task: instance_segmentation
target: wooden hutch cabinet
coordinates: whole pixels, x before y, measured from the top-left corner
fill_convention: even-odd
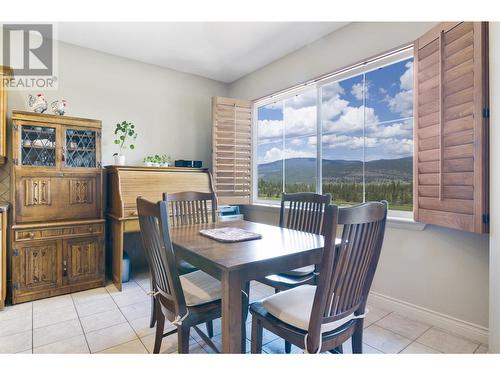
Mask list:
[[[101,134],[101,121],[78,118],[13,111],[12,120],[12,137],[13,153],[11,179],[12,226],[10,251],[12,303],[18,303],[100,286],[105,284],[104,262],[104,225],[102,201]]]

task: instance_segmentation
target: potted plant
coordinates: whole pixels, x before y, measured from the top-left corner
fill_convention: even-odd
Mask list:
[[[164,167],[169,167],[171,165],[172,161],[171,157],[169,155],[165,154],[164,153],[161,157],[161,166]]]
[[[152,157],[153,159],[153,166],[158,167],[159,167],[161,163],[161,159],[160,155],[157,154]]]
[[[114,154],[113,155],[115,159],[115,165],[125,165],[125,155],[123,155],[123,151],[128,148],[132,150],[136,148],[133,142],[137,139],[137,134],[135,130],[135,126],[130,122],[124,121],[116,124],[115,132],[114,133],[116,137],[114,141],[115,144],[119,145],[119,152]]]
[[[147,156],[144,158],[144,162],[145,166],[150,167],[154,166],[153,165],[153,157],[151,156]]]

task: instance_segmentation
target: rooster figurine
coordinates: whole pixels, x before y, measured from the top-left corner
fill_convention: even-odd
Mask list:
[[[35,96],[31,95],[29,95],[28,102],[29,106],[34,112],[38,113],[42,113],[46,111],[48,106],[43,94],[40,93]]]
[[[57,100],[51,103],[51,107],[53,112],[57,115],[61,115],[61,116],[65,114],[65,108],[67,104],[67,101],[63,99],[64,100],[59,101]]]

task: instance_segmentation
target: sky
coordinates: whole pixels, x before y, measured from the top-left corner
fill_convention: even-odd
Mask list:
[[[365,160],[390,159],[412,156],[413,146],[412,132],[413,126],[413,59],[411,58],[372,71],[337,82],[330,83],[321,88],[321,106],[322,150],[324,159],[363,160],[363,146],[365,149]],[[313,88],[292,98],[258,108],[258,163],[266,163],[278,160],[299,157],[317,157],[317,89]]]

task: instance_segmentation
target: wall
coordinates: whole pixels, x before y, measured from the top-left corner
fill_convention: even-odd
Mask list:
[[[469,323],[471,327],[477,327],[482,333],[488,325],[488,236],[473,234],[432,226],[428,226],[422,231],[402,229],[389,225],[382,254],[372,290],[385,296]],[[434,23],[353,23],[306,47],[287,56],[231,84],[229,88],[229,96],[247,99],[255,99],[335,70],[414,40],[432,27]],[[277,212],[271,212],[267,209],[252,208],[248,217],[253,220],[274,223],[278,223]]]
[[[103,123],[103,165],[111,164],[113,160],[112,154],[118,151],[118,147],[113,142],[115,124],[124,120],[134,122],[138,135],[136,149],[126,151],[127,164],[133,165],[140,164],[145,154],[166,153],[177,159],[193,159],[202,160],[208,167],[211,163],[211,96],[216,95],[226,95],[227,85],[223,83],[197,76],[155,66],[64,43],[58,43],[58,91],[45,91],[47,101],[65,98],[69,102],[67,115],[101,119]],[[34,92],[12,91],[9,94],[9,110],[27,110],[27,95]]]
[[[490,331],[489,344],[490,352],[500,353],[500,188],[500,166],[499,162],[500,158],[500,112],[495,112],[494,103],[500,103],[500,22],[490,23],[490,44],[490,104],[491,108],[490,129],[490,186],[497,188],[495,189],[490,189],[490,218],[491,222],[490,245],[490,295],[489,323]]]

